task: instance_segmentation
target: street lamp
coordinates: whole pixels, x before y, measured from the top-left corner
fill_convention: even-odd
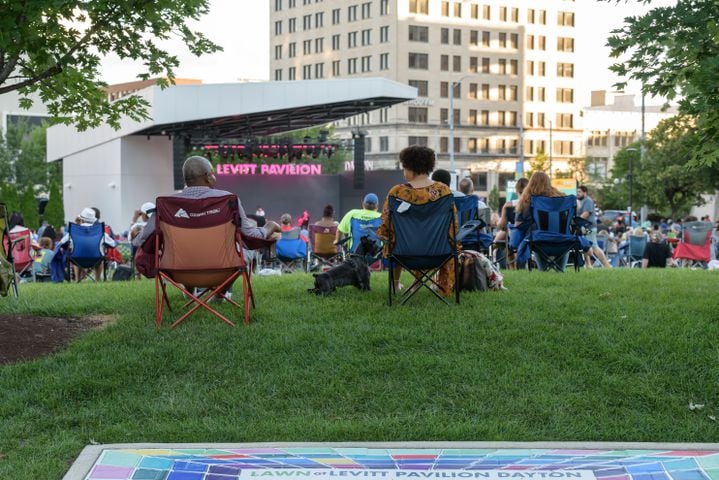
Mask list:
[[[627,177],[629,184],[629,227],[631,227],[632,220],[633,204],[633,154],[629,156],[629,172]],[[625,148],[625,151],[630,152],[636,152],[640,151],[633,147]]]
[[[475,76],[477,74],[467,74],[462,77],[458,80],[454,81],[450,83],[450,89],[449,96],[450,94],[449,123],[450,137],[449,141],[450,157],[450,171],[454,172],[455,168],[454,153],[454,90],[457,85],[460,85],[463,80],[471,76]]]

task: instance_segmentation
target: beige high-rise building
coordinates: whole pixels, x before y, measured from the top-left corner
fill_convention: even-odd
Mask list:
[[[438,151],[439,167],[470,172],[478,190],[487,192],[496,184],[503,190],[507,180],[513,179],[520,157],[528,162],[541,152],[552,158],[552,172],[567,170],[569,160],[581,158],[582,132],[578,124],[581,109],[576,86],[576,16],[574,0],[468,0],[456,1],[428,0],[270,0],[270,78],[277,81],[364,76],[382,76],[418,88],[418,98],[408,103],[362,115],[337,123],[337,133],[350,138],[352,129],[360,128],[367,132],[366,155],[368,168],[394,168],[398,166],[398,152],[411,144],[426,145]],[[450,113],[451,96],[454,111]]]

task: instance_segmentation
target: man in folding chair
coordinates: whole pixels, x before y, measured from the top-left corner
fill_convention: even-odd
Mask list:
[[[134,239],[133,244],[139,247],[137,261],[139,267],[148,264],[148,256],[153,260],[155,269],[168,271],[161,281],[156,275],[156,317],[157,327],[161,325],[163,300],[167,304],[164,280],[169,281],[185,293],[195,305],[184,315],[174,323],[173,327],[179,324],[190,314],[199,308],[207,309],[230,325],[235,325],[206,304],[209,296],[216,295],[218,300],[225,299],[238,306],[229,299],[228,290],[239,275],[243,275],[245,302],[245,324],[249,319],[249,300],[254,301],[249,283],[249,271],[244,261],[243,248],[256,249],[274,241],[272,235],[281,231],[277,223],[269,221],[262,227],[257,227],[255,222],[250,222],[238,197],[233,193],[213,188],[216,182],[214,170],[209,160],[200,156],[194,156],[187,159],[183,165],[183,175],[186,187],[171,197],[158,197],[156,215],[151,216],[140,234]],[[196,228],[198,235],[202,233],[199,229],[216,229],[215,236],[208,236],[211,240],[219,242],[217,248],[205,243],[185,242],[187,232],[180,232],[180,242],[174,246],[180,249],[193,244],[194,248],[166,257],[157,255],[160,245],[158,218],[161,225],[164,217],[168,232],[180,228]],[[197,223],[190,220],[208,216],[209,221]],[[230,226],[234,229],[232,233],[234,240],[229,241],[227,233]],[[206,272],[202,272],[202,263],[206,259]],[[182,265],[190,266],[183,276]],[[173,245],[165,244],[165,249],[172,250]],[[158,273],[145,270],[146,275]],[[201,291],[196,293],[194,287],[200,287]],[[159,293],[160,285],[163,291],[161,297]],[[161,208],[160,199],[166,207]]]

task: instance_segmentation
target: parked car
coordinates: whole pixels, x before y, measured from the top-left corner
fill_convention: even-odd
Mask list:
[[[625,220],[628,219],[629,212],[625,210],[604,210],[602,214],[602,223],[610,225],[615,221],[618,216],[624,216]]]

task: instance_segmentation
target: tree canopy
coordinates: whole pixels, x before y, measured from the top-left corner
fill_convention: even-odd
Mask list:
[[[691,207],[704,204],[703,195],[715,191],[719,185],[719,170],[705,165],[692,168],[686,168],[701,141],[701,137],[691,117],[677,116],[662,121],[652,132],[646,146],[644,160],[640,161],[639,144],[635,143],[624,149],[615,156],[612,176],[618,180],[614,194],[619,196],[616,200],[623,206],[628,205],[628,183],[618,181],[628,179],[630,159],[632,163],[631,171],[633,179],[633,207],[644,204],[655,210],[669,214],[673,218],[690,213]]]
[[[0,0],[0,94],[15,90],[21,94],[21,107],[28,108],[32,105],[31,94],[37,93],[56,121],[75,125],[80,131],[106,123],[117,129],[121,116],[127,116],[136,120],[147,118],[147,102],[137,96],[124,97],[111,103],[103,89],[107,85],[100,80],[99,68],[102,57],[113,53],[121,59],[140,61],[146,70],[137,76],[141,79],[160,77],[159,83],[165,86],[173,81],[178,59],[163,48],[162,43],[171,38],[180,38],[194,55],[201,55],[222,49],[201,34],[188,28],[187,21],[195,20],[208,11],[209,0]]]
[[[670,101],[678,101],[680,113],[694,117],[700,141],[693,152],[691,166],[715,164],[719,158],[719,90],[716,86],[716,80],[719,76],[719,3],[714,0],[681,0],[673,6],[653,8],[643,16],[625,18],[624,26],[613,31],[608,41],[613,56],[621,60],[610,69],[627,80],[632,79],[642,82],[644,93],[664,97]],[[642,3],[651,3],[651,0],[642,0]],[[616,86],[623,88],[625,81]],[[602,0],[612,2],[616,0]]]

